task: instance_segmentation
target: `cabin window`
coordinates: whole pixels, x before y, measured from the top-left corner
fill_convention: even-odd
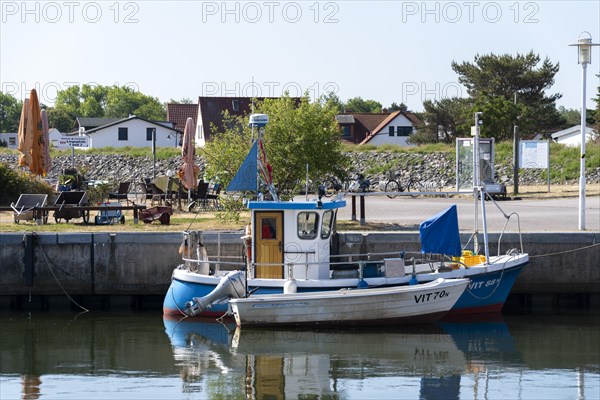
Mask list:
[[[298,237],[306,240],[315,239],[317,236],[319,219],[317,212],[300,212],[297,217]]]
[[[127,141],[128,139],[128,128],[126,127],[119,127],[118,130],[118,140],[121,141]]]
[[[147,127],[146,130],[146,140],[148,141],[152,141],[153,139],[154,128]]]
[[[332,210],[327,210],[323,215],[321,229],[321,238],[323,239],[327,239],[330,235],[332,227],[333,218],[334,214]]]
[[[394,136],[394,126],[389,126],[389,136]]]

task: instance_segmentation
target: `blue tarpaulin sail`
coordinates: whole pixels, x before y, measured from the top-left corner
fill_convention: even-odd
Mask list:
[[[233,179],[229,184],[227,188],[227,192],[234,191],[251,191],[256,192],[257,190],[257,142],[255,142]]]
[[[420,224],[420,238],[422,246],[421,252],[426,253],[430,253],[443,254],[453,256],[461,256],[461,245],[459,232],[457,210],[456,205],[452,205],[434,216],[426,220]]]

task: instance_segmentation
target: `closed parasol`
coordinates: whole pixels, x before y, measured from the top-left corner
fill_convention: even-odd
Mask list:
[[[29,99],[25,99],[23,103],[22,111],[18,131],[18,147],[19,155],[18,160],[19,166],[25,167],[31,165],[31,155],[32,137],[27,131],[27,124],[29,109]]]
[[[42,126],[41,112],[36,90],[32,88],[29,101],[29,114],[27,120],[27,135],[31,135],[31,162],[29,165],[30,171],[35,175],[44,176],[46,175],[44,149],[44,136]]]
[[[42,126],[43,136],[43,144],[42,151],[44,159],[44,175],[47,175],[51,171],[52,165],[52,161],[50,155],[49,127],[48,116],[46,110],[42,110],[41,113]]]
[[[192,118],[188,118],[185,126],[182,147],[183,164],[178,171],[177,174],[183,184],[183,186],[189,190],[197,188],[197,176],[199,169],[194,162],[194,154],[195,150],[194,145],[194,122]]]

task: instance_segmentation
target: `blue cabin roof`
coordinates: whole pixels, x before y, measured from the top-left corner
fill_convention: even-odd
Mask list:
[[[248,208],[252,210],[254,209],[259,210],[311,210],[322,209],[327,210],[341,208],[346,206],[346,200],[335,200],[333,201],[322,202],[312,201],[252,201],[248,202]]]

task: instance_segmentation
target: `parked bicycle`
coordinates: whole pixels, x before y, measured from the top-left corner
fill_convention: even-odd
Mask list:
[[[419,181],[411,177],[410,176],[404,184],[403,184],[397,180],[393,179],[388,180],[385,186],[385,192],[389,194],[386,195],[390,198],[395,198],[397,195],[397,193],[405,192],[411,192],[409,191],[417,192],[421,191],[421,186]],[[417,195],[412,195],[410,196],[414,197]]]
[[[323,186],[325,190],[324,195],[326,197],[330,197],[336,194],[344,189],[344,185],[338,181],[335,177],[330,177],[325,180],[322,185]]]

